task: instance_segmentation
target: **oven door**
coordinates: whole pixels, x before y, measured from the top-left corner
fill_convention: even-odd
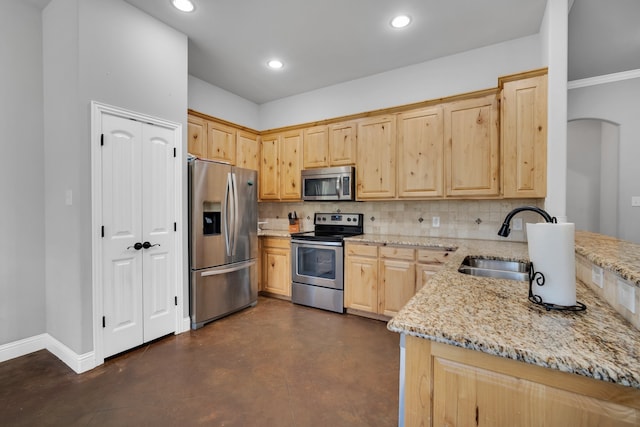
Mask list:
[[[344,250],[341,242],[325,242],[292,240],[292,282],[342,290],[343,288],[343,272],[344,262],[343,258]]]

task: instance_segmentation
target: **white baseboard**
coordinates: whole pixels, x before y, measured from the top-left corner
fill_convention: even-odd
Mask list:
[[[93,351],[79,355],[47,333],[13,342],[0,346],[0,362],[23,356],[40,350],[45,349],[57,357],[64,363],[77,373],[82,373],[94,368],[96,366],[94,353]]]
[[[184,317],[182,323],[182,327],[181,331],[175,333],[183,333],[189,331],[191,326],[191,322],[190,317]]]

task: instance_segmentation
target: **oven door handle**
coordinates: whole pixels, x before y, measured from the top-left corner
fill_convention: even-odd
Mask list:
[[[295,244],[309,246],[329,246],[338,247],[342,246],[342,242],[330,242],[326,241],[306,240],[292,239],[290,243]]]

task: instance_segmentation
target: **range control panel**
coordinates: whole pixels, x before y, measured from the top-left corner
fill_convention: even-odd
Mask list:
[[[314,225],[337,225],[358,226],[362,225],[363,218],[363,214],[339,213],[315,213],[314,218]]]

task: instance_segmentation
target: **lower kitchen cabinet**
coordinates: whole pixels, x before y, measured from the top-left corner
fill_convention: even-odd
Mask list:
[[[405,364],[403,414],[405,426],[481,425],[504,426],[561,426],[565,427],[602,426],[640,426],[640,390],[550,369],[411,336],[406,336],[404,360],[400,362]]]
[[[282,297],[289,300],[291,296],[291,250],[289,238],[269,237],[261,237],[260,261],[261,265],[260,280],[260,290],[273,296]]]
[[[438,249],[417,249],[411,246],[391,246],[371,244],[359,244],[347,242],[345,246],[345,307],[354,314],[371,314],[375,317],[392,317],[421,289],[424,282],[431,275],[438,271],[446,261],[450,252]]]

